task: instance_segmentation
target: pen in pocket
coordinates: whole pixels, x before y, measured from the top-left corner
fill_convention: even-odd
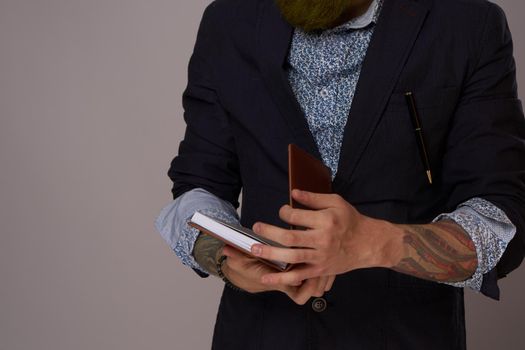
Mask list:
[[[420,154],[423,165],[424,166],[429,184],[432,184],[432,177],[429,158],[423,134],[422,126],[420,120],[417,110],[414,96],[412,92],[406,92],[405,96],[411,118],[412,123],[415,130],[416,139]]]

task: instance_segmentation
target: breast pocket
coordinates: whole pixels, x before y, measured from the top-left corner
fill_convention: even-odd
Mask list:
[[[441,88],[429,88],[414,90],[410,90],[414,99],[416,108],[420,117],[424,122],[428,128],[436,128],[447,121],[446,115],[449,115],[455,109],[459,92],[459,87],[445,87]],[[408,114],[409,110],[405,94],[409,91],[395,91],[391,96],[385,110],[385,113],[391,113]],[[426,112],[440,110],[445,114],[439,115],[430,115]]]
[[[391,96],[385,108],[381,119],[367,148],[362,173],[363,178],[370,177],[377,178],[377,174],[384,174],[381,178],[381,183],[370,189],[369,196],[377,195],[378,199],[387,198],[411,201],[417,193],[428,189],[429,183],[425,167],[421,155],[421,150],[418,144],[418,135],[415,130],[414,122],[409,110],[404,91],[396,91]],[[421,124],[425,147],[430,164],[434,183],[438,182],[443,152],[445,148],[449,122],[452,117],[456,102],[457,88],[436,88],[412,91],[416,104],[419,120]]]
[[[431,162],[437,165],[442,152],[444,148],[450,122],[457,103],[458,93],[459,91],[457,87],[447,87],[443,88],[431,88],[412,91],[411,90],[419,122],[422,129],[421,131],[429,157],[432,156]],[[412,149],[417,149],[419,154],[418,142],[416,128],[414,118],[410,113],[408,103],[404,92],[395,92],[391,97],[385,111],[384,120],[387,126],[393,133],[393,140],[403,150]]]

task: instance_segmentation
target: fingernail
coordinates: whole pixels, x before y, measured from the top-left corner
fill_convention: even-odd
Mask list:
[[[254,255],[260,255],[262,251],[261,247],[257,245],[253,245],[251,250]]]
[[[254,232],[259,233],[259,231],[260,225],[257,223],[255,223],[252,228]]]

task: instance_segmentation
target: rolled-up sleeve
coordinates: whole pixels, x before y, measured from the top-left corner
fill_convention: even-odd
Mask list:
[[[469,279],[460,282],[446,283],[456,287],[467,287],[494,299],[499,299],[499,289],[497,283],[497,276],[492,272],[504,253],[507,246],[514,236],[517,229],[508,218],[504,212],[491,203],[481,198],[473,198],[461,204],[455,211],[439,215],[434,222],[446,219],[454,221],[464,229],[470,237],[474,243],[476,250],[478,264],[475,272]]]
[[[238,215],[234,207],[230,203],[219,198],[205,190],[200,188],[196,188],[189,191],[180,196],[168,204],[163,208],[155,221],[155,226],[158,231],[183,264],[193,269],[200,277],[206,277],[210,274],[204,268],[199,265],[192,254],[195,243],[199,234],[199,230],[187,224],[193,214],[197,211],[230,223],[238,223],[239,219]]]

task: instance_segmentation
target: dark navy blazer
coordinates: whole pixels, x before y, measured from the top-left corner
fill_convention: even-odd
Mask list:
[[[345,130],[338,170],[333,183],[333,189],[366,215],[399,223],[427,223],[440,213],[453,211],[457,205],[473,197],[481,197],[500,207],[517,227],[517,232],[496,268],[485,277],[484,293],[498,295],[495,281],[515,269],[523,260],[525,240],[525,124],[521,104],[518,99],[511,37],[504,14],[498,6],[483,0],[385,0],[364,62]],[[250,228],[257,220],[288,227],[278,216],[278,209],[288,201],[287,144],[294,143],[321,158],[304,116],[288,82],[285,65],[293,30],[281,17],[272,0],[215,0],[205,11],[189,66],[188,84],[183,96],[184,116],[187,126],[184,138],[168,172],[174,184],[172,190],[174,198],[195,187],[201,187],[238,207],[239,194],[242,188],[241,224]],[[331,291],[325,294],[326,309],[320,312],[309,303],[298,306],[281,292],[249,294],[225,288],[220,302],[213,340],[213,349],[463,349],[465,345],[463,289],[420,279],[386,269],[374,268],[355,271],[338,276]],[[427,143],[435,183],[429,185],[421,160],[404,95],[406,91],[414,92]]]

